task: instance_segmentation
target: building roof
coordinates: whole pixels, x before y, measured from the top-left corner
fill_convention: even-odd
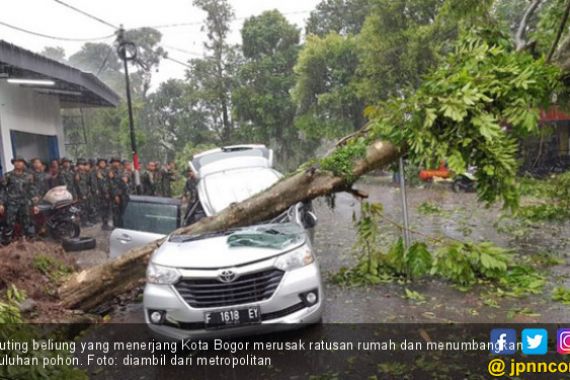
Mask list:
[[[567,113],[562,112],[558,106],[551,106],[546,110],[542,110],[541,113],[541,122],[549,122],[566,121],[570,120],[570,115],[566,114]]]
[[[60,97],[61,108],[104,107],[112,107],[117,106],[120,100],[120,96],[106,85],[93,74],[85,72],[4,41],[0,39],[0,80],[11,78],[42,79],[49,79],[55,82],[55,86],[38,86],[24,85],[28,88],[32,88],[39,92]]]

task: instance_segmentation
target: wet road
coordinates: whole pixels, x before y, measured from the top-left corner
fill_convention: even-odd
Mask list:
[[[550,292],[553,286],[570,286],[570,271],[566,264],[550,268],[549,282],[543,295],[497,299],[498,305],[491,307],[484,304],[481,294],[484,289],[461,292],[446,282],[435,279],[417,280],[413,283],[404,285],[395,283],[383,284],[368,287],[344,288],[331,283],[329,277],[343,266],[350,266],[355,264],[359,255],[352,250],[355,239],[355,231],[353,227],[353,215],[359,215],[360,202],[347,193],[336,194],[335,209],[330,209],[323,200],[316,201],[315,206],[319,219],[315,235],[314,245],[325,281],[325,292],[326,306],[323,321],[334,323],[413,322],[440,322],[444,321],[467,322],[555,322],[570,321],[569,307],[550,300]],[[425,240],[425,236],[439,236],[444,235],[461,240],[480,241],[491,241],[502,247],[510,248],[524,254],[548,253],[563,258],[566,262],[570,253],[568,245],[570,234],[570,224],[546,224],[524,228],[512,228],[505,233],[505,225],[513,224],[511,219],[500,222],[503,231],[499,232],[496,225],[501,213],[500,206],[486,207],[478,203],[474,194],[455,194],[444,185],[434,185],[430,187],[408,189],[408,199],[411,229],[420,233],[412,235],[414,239]],[[383,203],[385,216],[391,220],[402,222],[400,190],[383,179],[368,178],[358,183],[356,187],[368,193],[370,202]],[[117,322],[142,322],[141,304],[130,304],[119,308],[112,318]],[[399,235],[399,228],[384,220],[381,226],[382,238],[387,248]],[[442,211],[436,214],[423,215],[417,210],[424,201],[438,205]],[[420,292],[425,298],[425,302],[414,302],[403,297],[405,287]]]

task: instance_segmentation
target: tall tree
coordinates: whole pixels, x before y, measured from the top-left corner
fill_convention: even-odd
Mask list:
[[[69,57],[69,63],[74,66],[84,71],[90,72],[95,74],[104,82],[116,92],[120,94],[124,94],[124,78],[122,72],[122,67],[121,62],[113,45],[105,43],[85,43],[80,50]]]
[[[470,25],[483,25],[487,19],[489,23],[495,22],[489,18],[493,0],[464,0],[459,2],[452,0],[372,0],[370,11],[358,39],[361,63],[359,70],[360,77],[359,94],[369,105],[392,96],[400,96],[409,88],[417,88],[421,82],[422,77],[442,59],[452,48],[462,28],[469,29]]]
[[[155,29],[148,27],[141,27],[143,28],[132,29],[125,32],[126,38],[137,45],[136,75],[140,77],[138,81],[141,87],[138,90],[139,95],[144,98],[151,86],[152,74],[158,67],[162,58],[166,57],[166,51],[160,45],[162,38],[162,33]]]
[[[150,87],[152,72],[157,68],[164,53],[160,45],[161,33],[151,28],[141,28],[127,31],[126,37],[137,45],[137,51],[138,61],[131,67],[130,76],[136,126],[136,134],[140,149],[144,150],[149,122],[147,116],[145,98]],[[127,108],[122,102],[119,107],[112,109],[96,109],[84,111],[84,120],[86,131],[87,143],[83,148],[74,150],[79,154],[94,157],[98,155],[128,155],[130,151],[130,138],[128,130]],[[123,63],[118,56],[114,46],[104,43],[85,43],[79,51],[69,57],[69,63],[82,70],[94,73],[106,84],[119,94],[125,94],[125,87]]]
[[[345,37],[332,33],[324,37],[309,36],[296,64],[295,69],[297,76],[297,82],[293,92],[293,97],[299,109],[295,125],[309,138],[322,139],[336,138],[361,128],[365,122],[363,115],[364,104],[357,95],[356,80],[356,72],[359,66],[359,60],[356,39],[351,36]]]
[[[204,44],[206,52],[204,58],[189,60],[190,68],[187,72],[187,78],[200,92],[204,108],[208,110],[211,127],[218,135],[221,142],[225,144],[231,141],[234,125],[231,115],[231,92],[233,87],[237,64],[239,57],[236,47],[229,44],[228,40],[231,23],[235,16],[232,8],[227,0],[194,0],[193,4],[206,12],[205,25],[203,29],[207,34],[207,40]]]
[[[371,0],[322,0],[311,13],[306,26],[306,34],[314,34],[322,37],[329,33],[334,32],[341,35],[358,34],[368,13]]]
[[[195,89],[181,80],[170,79],[160,85],[158,89],[146,98],[149,124],[146,132],[148,137],[155,144],[148,144],[142,152],[144,156],[161,158],[165,160],[171,160],[175,158],[178,152],[182,151],[188,142],[195,144],[203,144],[214,140],[212,133],[207,127],[206,120],[206,113],[200,109],[199,102],[196,96]]]
[[[64,48],[57,46],[55,47],[47,46],[39,53],[42,55],[46,57],[57,61],[61,63],[66,63],[66,54]]]
[[[235,113],[240,122],[240,135],[250,141],[262,142],[275,148],[282,163],[291,160],[295,153],[299,153],[300,143],[297,130],[293,126],[295,107],[290,95],[290,91],[295,83],[293,68],[297,59],[299,49],[300,31],[277,10],[272,10],[246,20],[241,31],[244,62],[238,73],[239,86],[234,90],[232,97]]]

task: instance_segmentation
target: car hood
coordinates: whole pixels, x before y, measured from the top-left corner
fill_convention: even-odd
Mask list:
[[[255,244],[248,244],[250,233],[256,233],[257,228],[268,226],[260,226],[237,231],[233,234],[206,238],[185,242],[177,242],[170,239],[161,245],[155,252],[151,260],[154,264],[185,269],[217,269],[238,266],[274,257],[304,245],[308,240],[304,231],[300,228],[295,238],[280,245],[271,247]],[[238,239],[240,234],[245,237],[242,242]]]

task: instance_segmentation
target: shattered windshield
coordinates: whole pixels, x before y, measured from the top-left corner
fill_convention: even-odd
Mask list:
[[[305,236],[303,229],[299,226],[291,223],[285,224],[276,224],[251,227],[232,233],[227,239],[227,244],[231,247],[252,247],[278,249],[282,249],[286,247],[304,242]]]

